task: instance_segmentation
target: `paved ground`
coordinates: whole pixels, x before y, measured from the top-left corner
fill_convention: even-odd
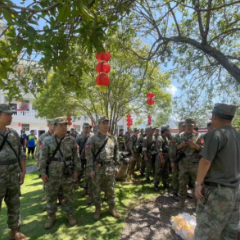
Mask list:
[[[37,169],[36,165],[33,165],[26,167],[26,174],[29,174],[35,171],[37,171]]]
[[[186,212],[192,215],[195,209],[192,200],[187,200],[186,205],[184,209],[180,211],[172,207],[175,203],[174,199],[167,193],[166,193],[156,198],[143,203],[132,209],[129,213],[126,219],[126,223],[121,236],[120,240],[177,240],[182,238],[178,237],[172,229],[171,231],[171,225],[170,220],[171,216],[175,216],[182,212]]]

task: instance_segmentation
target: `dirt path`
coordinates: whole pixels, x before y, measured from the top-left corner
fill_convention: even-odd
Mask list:
[[[175,240],[182,239],[178,236],[177,236],[173,230],[171,230],[171,225],[170,220],[171,216],[175,216],[182,212],[186,212],[192,215],[195,209],[194,205],[192,200],[187,200],[185,206],[185,207],[182,211],[172,208],[175,203],[174,199],[166,193],[158,197],[145,202],[134,208],[130,211],[126,219],[126,223],[121,236],[120,240]]]

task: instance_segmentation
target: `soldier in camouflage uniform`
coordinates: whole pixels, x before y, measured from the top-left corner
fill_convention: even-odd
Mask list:
[[[132,133],[132,131],[130,127],[128,127],[127,131],[124,136],[125,140],[126,151],[129,151],[130,152],[129,146]]]
[[[141,167],[140,169],[141,177],[144,177],[145,167],[146,169],[146,164],[144,160],[143,154],[142,151],[140,155],[141,157]],[[145,130],[145,133],[143,133],[144,131],[141,130],[140,136],[138,142],[139,142],[139,146],[140,146],[142,150],[142,146],[144,138],[147,136],[147,130]]]
[[[143,141],[143,145],[142,149],[145,163],[146,163],[146,181],[147,183],[151,183],[150,176],[152,173],[152,171],[154,176],[155,172],[155,163],[156,157],[158,154],[161,145],[157,144],[156,139],[153,135],[154,133],[154,129],[150,127],[146,129],[147,135],[144,139]]]
[[[40,146],[41,151],[40,154],[40,169],[41,177],[43,181],[46,185],[46,190],[47,204],[46,206],[49,217],[45,225],[47,229],[51,228],[53,224],[56,219],[56,210],[57,212],[56,202],[60,187],[62,190],[65,202],[62,206],[63,210],[66,212],[66,216],[69,223],[72,226],[76,224],[76,221],[73,216],[74,208],[74,180],[77,176],[77,174],[80,170],[80,162],[78,154],[77,145],[75,139],[68,135],[67,135],[67,122],[68,124],[67,118],[61,117],[54,120],[54,130],[55,134],[44,139],[42,144]]]
[[[179,201],[178,193],[179,189],[179,170],[178,163],[174,163],[174,161],[176,158],[177,154],[177,150],[175,145],[178,141],[179,143],[179,134],[185,131],[186,129],[185,121],[180,121],[178,125],[179,129],[179,133],[174,137],[172,139],[169,149],[169,155],[171,163],[172,171],[172,186],[173,196],[176,201]]]
[[[2,200],[4,199],[7,207],[8,213],[8,226],[11,230],[11,238],[15,240],[26,240],[26,236],[21,233],[20,230],[21,219],[20,218],[20,186],[24,181],[26,170],[25,164],[26,156],[23,150],[18,133],[15,130],[5,127],[11,124],[12,120],[12,114],[17,112],[12,110],[10,106],[6,104],[0,104],[0,144],[1,148],[0,153],[0,213],[1,211]]]
[[[177,140],[176,144],[173,140],[171,143],[172,147],[172,151],[177,152],[177,150],[183,152],[184,156],[182,158],[179,163],[179,194],[180,200],[176,206],[176,208],[180,208],[179,209],[183,208],[187,195],[187,185],[189,181],[190,176],[194,184],[195,180],[196,182],[197,171],[199,160],[199,152],[202,150],[203,146],[203,140],[201,135],[193,130],[195,123],[195,122],[192,118],[188,118],[185,122],[186,126],[186,131],[179,134],[179,138],[175,139]]]
[[[165,125],[161,127],[161,131],[162,145],[162,150],[163,156],[165,160],[165,162],[163,170],[162,179],[163,187],[165,188],[169,188],[168,181],[169,175],[170,163],[169,152],[170,142],[169,138],[170,134],[170,130],[168,125]]]
[[[123,129],[120,129],[119,133],[118,138],[119,151],[124,151],[126,149],[125,140],[123,133]]]
[[[195,240],[236,240],[240,238],[239,231],[240,217],[239,213],[240,199],[240,190],[239,186],[240,182],[240,133],[233,127],[231,123],[237,108],[235,105],[231,105],[218,103],[214,107],[212,114],[212,122],[214,129],[210,131],[205,139],[204,148],[200,154],[202,157],[199,164],[195,195],[198,200],[197,215],[197,225],[195,231]]]
[[[137,180],[133,178],[134,174],[135,167],[136,163],[140,161],[141,159],[140,155],[138,151],[138,139],[139,129],[135,128],[134,129],[134,133],[131,137],[129,143],[129,148],[131,152],[132,156],[130,160],[130,166],[129,164],[128,174],[133,182],[136,182]]]
[[[89,139],[89,150],[87,160],[87,169],[90,173],[93,183],[93,196],[96,209],[93,217],[96,221],[100,219],[101,209],[101,191],[105,191],[105,195],[109,206],[109,212],[115,217],[119,217],[119,215],[115,209],[115,196],[114,192],[115,184],[115,178],[118,173],[119,160],[119,156],[117,140],[115,136],[108,133],[109,127],[109,120],[106,116],[99,118],[99,132],[95,135]]]
[[[87,123],[84,123],[83,125],[83,129],[82,133],[77,136],[76,141],[79,147],[79,154],[81,162],[81,170],[78,176],[79,185],[80,185],[80,181],[83,176],[84,176],[85,180],[84,192],[83,193],[84,195],[87,194],[88,184],[87,184],[89,177],[86,173],[86,163],[85,148],[87,145],[89,137],[90,137],[91,125]],[[86,202],[90,204],[92,201],[92,193],[89,193],[90,198]]]

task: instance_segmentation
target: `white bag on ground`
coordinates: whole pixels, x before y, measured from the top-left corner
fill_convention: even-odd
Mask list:
[[[172,217],[171,218],[171,222],[173,230],[175,231],[177,235],[179,235],[182,239],[187,240],[194,240],[194,233],[196,225],[196,218],[187,213],[183,213],[176,216]]]

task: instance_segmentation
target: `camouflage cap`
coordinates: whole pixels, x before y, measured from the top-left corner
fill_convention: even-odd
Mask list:
[[[98,123],[100,123],[105,121],[109,121],[109,118],[106,116],[101,117],[98,121]]]
[[[68,121],[66,117],[60,117],[53,119],[54,126],[55,125],[60,124],[64,124],[68,123]]]
[[[92,126],[88,123],[83,123],[83,128],[92,128]]]
[[[237,108],[239,106],[233,105],[220,103],[216,103],[218,104],[215,104],[214,108],[212,112],[212,113],[216,114],[220,114],[230,116],[234,116]]]
[[[140,130],[138,128],[134,128],[134,132],[136,132]]]
[[[18,112],[16,110],[12,110],[11,106],[8,104],[0,104],[0,112],[7,113],[8,113],[12,114]]]
[[[162,127],[161,125],[161,130],[164,131],[165,130],[169,130],[169,126],[167,125],[163,125]]]
[[[178,126],[179,128],[185,125],[185,121],[184,120],[180,120],[182,121],[179,121]]]
[[[195,120],[192,118],[188,118],[185,120],[185,124],[188,126],[194,126],[195,124]]]

